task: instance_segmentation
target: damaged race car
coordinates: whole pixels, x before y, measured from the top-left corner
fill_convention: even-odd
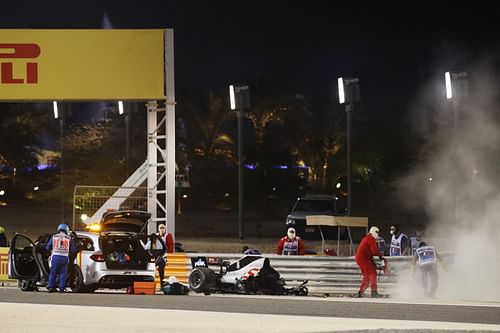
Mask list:
[[[286,287],[285,281],[275,269],[271,267],[269,259],[264,257],[253,255],[247,255],[231,263],[217,259],[204,257],[192,258],[193,269],[188,277],[190,289],[195,292],[208,294],[213,293],[233,293],[256,294],[285,295],[307,296],[308,292],[306,285],[308,281],[303,281],[302,284],[296,287]],[[209,264],[218,266],[218,272],[209,268]]]

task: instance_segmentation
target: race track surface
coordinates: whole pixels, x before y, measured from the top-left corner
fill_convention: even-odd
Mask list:
[[[51,319],[54,313],[65,313],[66,318],[65,322],[78,332],[97,332],[99,327],[98,321],[106,324],[104,332],[139,332],[164,327],[165,322],[157,318],[167,318],[171,332],[247,332],[251,331],[268,332],[318,332],[388,330],[392,332],[427,331],[500,331],[500,303],[447,302],[436,300],[413,302],[400,300],[384,299],[317,298],[311,297],[228,295],[209,295],[167,296],[159,294],[153,296],[139,295],[128,295],[121,292],[105,291],[92,294],[49,294],[43,291],[37,292],[22,292],[14,288],[0,288],[0,321],[2,325],[2,332],[29,332],[36,327],[45,331],[58,332],[58,326]]]

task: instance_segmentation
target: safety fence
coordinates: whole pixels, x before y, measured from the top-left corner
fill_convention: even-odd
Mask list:
[[[356,292],[360,284],[361,276],[359,269],[353,257],[317,256],[280,256],[272,254],[264,254],[270,261],[271,266],[278,271],[288,287],[299,286],[304,280],[308,280],[307,286],[311,294],[346,294]],[[179,253],[169,255],[164,277],[175,276],[179,282],[187,283],[189,274],[192,268],[191,259],[200,257],[215,258],[222,260],[234,261],[242,256],[241,254],[207,253]],[[411,264],[411,257],[388,257],[387,261],[391,271],[385,274],[378,270],[378,282],[380,291],[385,292],[397,283],[397,274],[410,269]],[[209,265],[211,269],[217,271],[217,265]]]
[[[73,213],[72,230],[84,230],[87,223],[95,223],[99,221],[104,213],[109,209],[119,210],[124,209],[143,210],[147,208],[147,188],[143,187],[93,186],[76,185],[74,189],[73,198]],[[85,218],[85,224],[82,218]]]
[[[278,271],[288,287],[299,286],[304,280],[308,280],[307,286],[310,294],[320,295],[325,294],[347,294],[356,292],[360,284],[361,276],[359,269],[353,257],[319,256],[280,256],[273,254],[262,254],[269,259],[271,266]],[[221,260],[233,261],[241,258],[242,254],[212,253],[176,253],[169,254],[165,271],[165,278],[175,276],[178,281],[187,284],[189,275],[192,269],[192,260],[200,257],[215,258]],[[383,273],[378,269],[378,283],[380,292],[386,292],[396,284],[398,276],[403,272],[409,270],[411,266],[411,257],[405,256],[401,257],[386,257],[391,273]],[[0,248],[0,282],[8,281],[8,248]],[[444,261],[450,261],[452,256],[443,254]],[[217,272],[219,268],[215,265],[208,266]],[[157,283],[159,279],[157,274]]]

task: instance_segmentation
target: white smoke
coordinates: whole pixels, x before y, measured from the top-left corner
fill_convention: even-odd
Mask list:
[[[469,95],[461,97],[455,105],[457,118],[456,131],[453,125],[453,105],[449,103],[440,103],[426,97],[431,103],[417,103],[413,113],[418,128],[425,137],[426,141],[419,163],[411,173],[400,182],[400,193],[407,207],[425,209],[430,217],[430,224],[426,230],[424,239],[447,257],[448,272],[439,267],[439,285],[436,297],[442,299],[460,299],[490,301],[500,299],[500,201],[500,111],[498,106],[500,87],[499,81],[490,74],[489,66],[483,65],[469,69]],[[417,275],[411,276],[408,270],[399,275],[398,287],[394,294],[399,297],[418,297],[422,294]],[[433,103],[441,107],[431,109],[435,113],[426,112]],[[444,94],[439,93],[437,97],[445,101]]]

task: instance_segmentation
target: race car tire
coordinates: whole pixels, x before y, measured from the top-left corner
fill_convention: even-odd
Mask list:
[[[30,280],[18,280],[18,286],[21,291],[34,291],[36,287],[36,283],[34,281]]]
[[[303,287],[299,288],[299,289],[297,293],[297,296],[307,296],[308,294],[308,288],[306,287]]]
[[[209,292],[215,285],[216,274],[210,269],[206,267],[199,267],[194,269],[189,276],[189,285],[190,289],[198,293],[202,293]]]

